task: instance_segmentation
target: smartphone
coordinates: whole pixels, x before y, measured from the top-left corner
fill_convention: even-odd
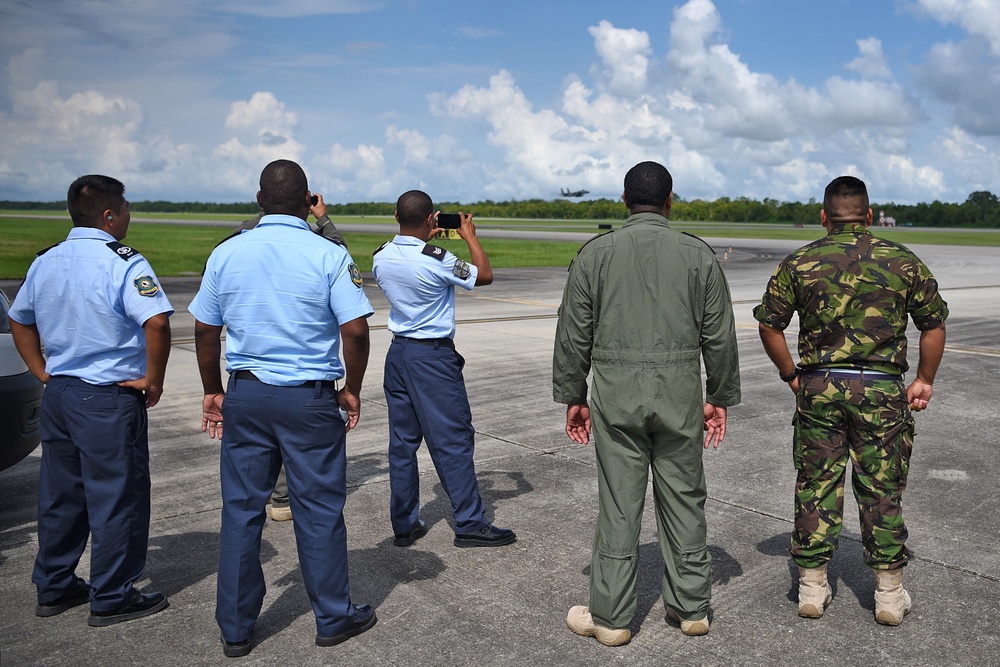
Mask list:
[[[445,229],[458,229],[461,225],[461,218],[459,214],[455,213],[439,213],[437,221],[438,228]]]
[[[310,202],[311,202],[311,206],[317,206],[319,202],[319,198],[318,195],[312,194]]]

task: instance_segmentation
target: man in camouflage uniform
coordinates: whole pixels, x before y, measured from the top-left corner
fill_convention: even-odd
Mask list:
[[[714,441],[717,448],[725,436],[727,408],[740,402],[739,370],[733,310],[725,277],[713,250],[700,239],[671,229],[666,219],[671,209],[672,176],[661,164],[645,161],[632,168],[625,177],[623,199],[631,214],[621,229],[598,237],[583,246],[572,264],[559,313],[553,358],[553,395],[556,402],[567,404],[566,432],[572,440],[586,445],[593,424],[598,476],[599,508],[590,577],[590,606],[573,606],[566,619],[570,630],[608,645],[625,644],[631,637],[629,626],[635,614],[640,523],[651,468],[660,546],[665,565],[662,590],[666,611],[687,636],[708,633],[711,578],[704,506],[707,495],[702,453]],[[593,369],[592,411],[587,401],[589,371]],[[704,397],[700,362],[703,358],[707,377]]]
[[[827,186],[821,218],[828,235],[790,254],[772,275],[760,305],[754,311],[765,350],[796,397],[793,456],[796,469],[795,522],[790,551],[799,569],[799,616],[818,619],[833,599],[825,571],[842,527],[843,485],[848,457],[852,462],[854,494],[859,506],[865,562],[876,571],[876,622],[897,626],[912,607],[908,593],[902,587],[902,573],[909,557],[900,499],[906,483],[913,438],[912,411],[924,410],[932,394],[932,384],[943,353],[948,309],[928,268],[904,246],[873,237],[867,228],[873,220],[865,184],[857,178],[842,175]],[[901,375],[907,370],[905,333],[908,315],[920,332],[917,378],[906,388]],[[799,313],[798,366],[794,364],[783,333],[794,313]]]

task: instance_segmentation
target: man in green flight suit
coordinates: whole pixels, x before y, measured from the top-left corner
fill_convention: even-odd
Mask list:
[[[924,410],[932,394],[932,384],[944,350],[947,308],[932,274],[920,259],[904,246],[874,237],[868,230],[872,217],[866,185],[855,177],[841,176],[826,186],[821,221],[828,235],[797,250],[783,260],[770,279],[761,303],[754,310],[765,351],[796,396],[793,454],[797,475],[795,490],[795,522],[789,550],[799,569],[799,616],[819,619],[833,599],[826,567],[837,545],[842,522],[844,476],[848,459],[852,462],[854,494],[859,506],[865,562],[876,572],[875,621],[887,625],[899,625],[911,609],[911,600],[901,582],[908,555],[901,500],[906,483],[913,440],[912,411]],[[917,377],[907,388],[901,375],[907,370],[905,332],[908,315],[920,332]],[[795,312],[799,314],[798,367],[794,364],[783,334]]]
[[[665,564],[662,592],[667,613],[687,635],[706,635],[711,591],[710,557],[706,544],[706,484],[702,460],[703,448],[722,443],[726,429],[727,408],[740,402],[739,370],[733,311],[727,282],[713,250],[701,240],[674,230],[667,223],[672,201],[672,179],[666,168],[652,161],[634,166],[625,177],[623,199],[631,215],[619,230],[597,237],[583,246],[571,266],[559,313],[553,359],[553,400],[567,405],[566,432],[573,441],[586,445],[593,425],[598,475],[599,509],[590,576],[590,605],[571,608],[566,623],[572,631],[611,646],[630,642],[630,624],[635,613],[639,531],[649,472],[652,468],[659,541]],[[587,399],[587,376],[593,370],[592,410]],[[705,362],[707,398],[703,399],[701,359]]]

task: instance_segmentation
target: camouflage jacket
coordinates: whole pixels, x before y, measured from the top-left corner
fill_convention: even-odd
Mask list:
[[[799,314],[798,350],[801,366],[863,367],[895,373],[905,372],[908,368],[906,357],[907,340],[905,334],[908,315],[920,331],[939,327],[949,315],[947,305],[939,294],[937,281],[922,261],[905,246],[874,237],[864,226],[834,226],[826,236],[799,249],[783,260],[770,279],[761,303],[754,310],[754,316],[761,324],[784,331],[795,312]]]

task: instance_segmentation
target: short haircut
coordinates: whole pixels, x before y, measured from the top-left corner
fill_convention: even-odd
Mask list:
[[[260,191],[261,199],[260,204],[265,214],[281,214],[298,215],[304,210],[309,210],[306,201],[306,194],[308,190],[308,183],[304,170],[296,163],[289,160],[277,160],[268,164],[261,173],[260,180]]]
[[[411,227],[419,227],[433,212],[433,203],[429,195],[419,190],[411,190],[401,195],[397,201],[396,212],[400,226]]]
[[[104,222],[102,217],[105,210],[120,211],[125,202],[124,195],[125,186],[118,180],[107,176],[99,175],[86,175],[78,178],[70,185],[67,195],[67,208],[75,227],[101,227]]]
[[[859,223],[865,223],[867,219],[867,213],[870,207],[869,197],[865,183],[861,180],[852,176],[842,176],[832,180],[825,190],[823,207],[828,221],[833,225]]]
[[[624,189],[625,198],[630,208],[644,206],[654,207],[660,209],[665,206],[672,191],[672,178],[668,170],[660,164],[652,161],[645,161],[636,165],[625,174]]]

